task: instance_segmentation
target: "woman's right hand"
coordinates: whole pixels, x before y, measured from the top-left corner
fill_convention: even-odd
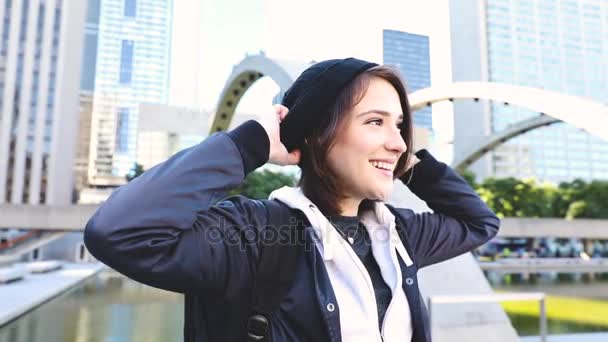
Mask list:
[[[274,106],[274,112],[263,116],[260,120],[260,124],[263,126],[267,133],[270,141],[270,149],[268,162],[274,164],[282,166],[289,165],[296,165],[299,163],[301,156],[301,151],[298,149],[293,150],[292,152],[288,152],[287,149],[280,139],[280,124],[288,113],[289,109],[286,107],[278,104]]]

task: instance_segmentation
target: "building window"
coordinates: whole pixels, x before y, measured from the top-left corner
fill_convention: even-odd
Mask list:
[[[128,152],[129,126],[129,115],[130,113],[128,108],[119,108],[117,114],[116,137],[116,152],[124,154]]]
[[[135,17],[136,15],[136,0],[125,0],[124,7],[124,16],[127,17]]]
[[[122,43],[121,55],[120,74],[120,84],[130,84],[132,77],[133,57],[134,45],[133,41],[129,40],[123,40]]]
[[[97,48],[98,38],[97,34],[85,34],[83,61],[81,80],[81,89],[90,91],[94,90],[96,67],[97,55]]]
[[[100,12],[101,0],[88,0],[87,9],[86,22],[88,23],[95,24],[99,24]]]

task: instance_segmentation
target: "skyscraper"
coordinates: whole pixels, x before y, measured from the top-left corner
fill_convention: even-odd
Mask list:
[[[125,176],[134,164],[136,156],[137,122],[139,104],[143,102],[166,103],[168,96],[168,80],[169,76],[172,14],[172,0],[105,0],[100,2],[93,103],[88,178],[90,184],[101,186],[109,186],[123,184]]]
[[[0,3],[0,109],[0,203],[61,204],[70,203],[72,196],[72,167],[76,138],[75,134],[78,115],[79,72],[81,63],[83,27],[86,3],[79,1],[57,0],[5,0]]]
[[[496,0],[465,0],[451,3],[452,60],[454,81],[486,81],[535,87],[588,98],[608,104],[608,42],[605,38],[608,31],[608,2],[601,0],[513,0],[508,2]],[[503,177],[510,176],[521,177],[534,176],[540,179],[556,182],[577,178],[588,179],[608,179],[608,142],[583,132],[567,124],[558,124],[529,132],[506,143],[474,166],[474,170],[482,177],[492,176]],[[509,125],[540,114],[499,103],[477,103],[456,101],[454,105],[455,111],[456,144],[476,141],[471,137],[503,130]]]
[[[79,195],[83,188],[88,187],[88,171],[91,137],[92,115],[96,73],[99,27],[101,0],[87,0],[87,11],[85,24],[82,67],[80,89],[79,127],[78,132],[78,141],[75,158],[74,171],[74,184],[75,190]]]
[[[412,92],[429,87],[431,82],[430,69],[429,44],[429,37],[427,36],[392,30],[383,30],[383,63],[397,67],[404,78],[408,92]],[[420,127],[426,128],[432,132],[432,112],[430,107],[428,107],[414,112],[414,125]]]

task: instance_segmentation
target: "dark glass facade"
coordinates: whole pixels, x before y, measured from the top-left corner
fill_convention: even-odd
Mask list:
[[[400,72],[405,81],[408,94],[417,90],[430,87],[430,70],[429,47],[429,39],[427,36],[398,31],[392,30],[383,30],[383,58],[384,64],[395,66]],[[432,131],[432,112],[430,106],[414,112],[414,125],[420,127],[426,128]]]

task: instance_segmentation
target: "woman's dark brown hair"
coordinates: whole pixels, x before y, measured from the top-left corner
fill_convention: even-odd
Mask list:
[[[300,164],[302,172],[299,184],[306,196],[327,216],[340,215],[340,209],[338,205],[343,197],[344,191],[336,174],[330,169],[327,160],[329,152],[334,144],[338,135],[346,121],[347,115],[362,99],[370,83],[373,78],[380,78],[390,83],[398,93],[403,111],[403,123],[401,129],[401,135],[408,148],[407,152],[401,156],[394,171],[394,177],[399,179],[405,172],[412,153],[412,117],[404,83],[401,78],[398,71],[388,66],[377,66],[369,69],[359,75],[342,90],[331,107],[328,115],[323,115],[323,119],[318,128],[309,135],[301,147],[302,155]],[[370,201],[365,199],[359,208],[369,208],[374,204]]]

